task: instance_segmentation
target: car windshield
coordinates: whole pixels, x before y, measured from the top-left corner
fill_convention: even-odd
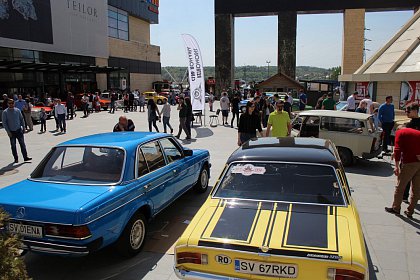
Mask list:
[[[243,199],[249,199],[263,201],[278,201],[296,203],[307,203],[337,205],[344,205],[343,195],[336,175],[334,167],[330,166],[310,164],[284,163],[235,163],[230,166],[215,192],[214,197],[220,198]]]
[[[344,107],[347,107],[347,102],[345,102],[341,101],[337,103],[336,106],[337,110],[340,111],[346,108]]]
[[[31,175],[31,179],[50,182],[88,184],[99,184],[104,185],[118,183],[121,179],[124,162],[124,153],[123,149],[102,147],[56,147],[51,151]]]

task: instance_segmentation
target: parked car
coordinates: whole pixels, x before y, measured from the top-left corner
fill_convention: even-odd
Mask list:
[[[210,173],[209,152],[205,150],[192,150],[182,147],[175,138],[166,134],[139,132],[98,134],[74,139],[54,147],[31,174],[29,178],[13,185],[0,189],[0,207],[10,214],[11,220],[7,227],[8,232],[20,234],[23,238],[24,250],[60,255],[83,256],[112,244],[124,255],[133,256],[141,250],[148,227],[148,222],[177,198],[193,187],[201,193],[206,191]]]
[[[199,210],[175,245],[175,274],[182,279],[341,279],[364,280],[369,279],[368,261],[360,219],[337,151],[332,141],[321,139],[284,137],[286,138],[261,138],[248,141],[231,155],[221,176],[206,201]]]
[[[40,121],[40,117],[41,109],[44,108],[45,112],[47,115],[47,119],[51,118],[52,116],[52,110],[53,112],[52,106],[47,106],[43,103],[41,102],[37,102],[33,107],[31,111],[31,115],[33,122],[38,122]]]
[[[367,159],[371,159],[378,156],[381,152],[382,137],[382,129],[376,129],[371,115],[367,114],[343,111],[315,110],[299,112],[292,122],[292,128],[291,135],[295,137],[313,137],[326,139],[330,139],[334,143],[338,150],[342,162],[344,166],[348,166],[352,164],[355,157]]]
[[[164,96],[159,95],[155,92],[149,91],[151,92],[145,92],[141,93],[145,96],[146,101],[152,98],[155,102],[155,103],[159,105],[163,104],[163,101],[166,99],[168,99]]]

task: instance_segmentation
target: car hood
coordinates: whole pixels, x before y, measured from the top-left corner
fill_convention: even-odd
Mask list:
[[[9,214],[11,219],[16,219],[54,223],[64,223],[73,224],[78,223],[76,215],[77,212],[83,210],[84,205],[109,191],[110,187],[102,186],[74,185],[66,184],[48,183],[38,182],[29,180],[25,180],[13,185],[0,189],[0,208],[4,208]],[[21,206],[25,208],[24,215],[22,215],[22,210],[18,211]]]
[[[347,218],[339,214],[338,207],[330,206],[264,202],[231,202],[224,200],[220,200],[217,205],[212,205],[204,211],[199,223],[190,234],[188,241],[188,246],[197,246],[272,254],[272,255],[310,258],[323,260],[352,262],[351,243],[349,233],[349,226]]]

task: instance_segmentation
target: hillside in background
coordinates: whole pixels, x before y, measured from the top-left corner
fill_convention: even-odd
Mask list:
[[[277,66],[270,66],[268,71],[267,66],[241,66],[239,67],[235,67],[235,79],[241,79],[247,82],[256,81],[261,81],[267,79],[268,76],[271,76],[277,73]],[[334,79],[336,80],[340,70],[336,67],[329,69],[307,66],[297,66],[296,70],[296,74],[299,80],[300,79],[310,80],[315,79]],[[162,67],[162,78],[166,80],[181,82],[182,80],[187,81],[187,67],[167,66],[169,67]],[[215,67],[205,67],[204,72],[206,78],[215,76]]]

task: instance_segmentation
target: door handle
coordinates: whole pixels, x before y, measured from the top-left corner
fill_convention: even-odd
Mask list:
[[[150,187],[151,185],[150,184],[146,184],[144,187],[145,190],[147,191]]]
[[[177,170],[173,170],[173,174],[176,174],[177,172]]]

